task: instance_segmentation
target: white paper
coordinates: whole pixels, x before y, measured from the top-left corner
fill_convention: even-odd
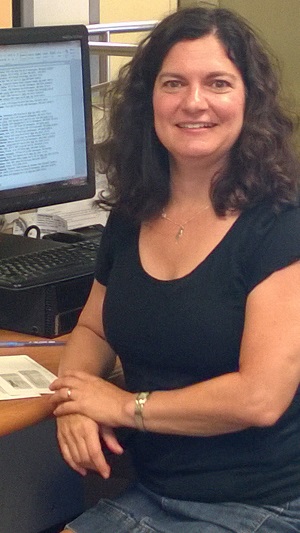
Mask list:
[[[0,400],[18,399],[32,397],[38,397],[44,394],[51,394],[49,386],[56,378],[56,376],[41,365],[26,355],[15,355],[11,356],[0,356]]]

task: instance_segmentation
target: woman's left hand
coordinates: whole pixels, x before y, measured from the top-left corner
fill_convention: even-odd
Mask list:
[[[97,423],[106,425],[110,427],[118,427],[123,426],[132,427],[131,419],[126,415],[124,407],[131,399],[134,399],[134,395],[101,378],[79,371],[74,371],[55,380],[50,386],[50,390],[55,391],[51,397],[51,401],[54,407],[54,415],[59,416],[77,413],[84,415],[92,419]]]

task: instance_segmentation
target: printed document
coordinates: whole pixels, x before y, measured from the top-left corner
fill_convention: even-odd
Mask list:
[[[10,356],[0,356],[0,400],[6,400],[33,397],[38,397],[44,394],[50,394],[53,392],[49,390],[49,386],[57,377],[41,365],[26,355],[14,355]]]

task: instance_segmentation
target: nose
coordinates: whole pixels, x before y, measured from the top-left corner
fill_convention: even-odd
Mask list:
[[[208,102],[205,93],[204,89],[198,84],[197,84],[187,87],[185,96],[184,105],[186,109],[193,110],[202,110],[208,108]]]

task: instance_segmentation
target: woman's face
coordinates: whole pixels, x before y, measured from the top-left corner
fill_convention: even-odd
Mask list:
[[[180,41],[171,48],[164,60],[155,82],[153,94],[154,125],[157,136],[168,151],[172,159],[179,164],[197,160],[203,164],[226,164],[230,150],[236,141],[242,129],[245,105],[245,88],[241,74],[233,62],[229,59],[223,46],[215,36],[210,34],[199,39]]]

